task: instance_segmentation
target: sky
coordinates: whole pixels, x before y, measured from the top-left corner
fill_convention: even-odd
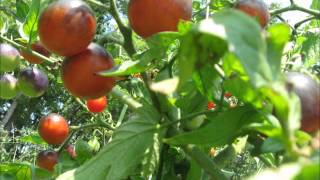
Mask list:
[[[282,12],[282,17],[287,20],[290,25],[294,25],[295,23],[300,21],[304,19],[308,16],[308,14],[298,11],[291,11],[283,13]],[[269,5],[272,3],[277,3],[281,5],[281,7],[285,7],[290,5],[290,1],[288,0],[264,0],[264,2],[265,2]],[[312,2],[312,0],[295,0],[295,3],[300,6],[308,8],[311,6]]]

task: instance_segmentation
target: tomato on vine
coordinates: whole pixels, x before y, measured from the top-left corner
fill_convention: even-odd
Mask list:
[[[103,112],[107,105],[107,100],[106,96],[101,97],[96,99],[91,99],[87,100],[87,107],[90,112],[94,113],[98,113]]]
[[[64,117],[54,113],[53,113],[46,116],[42,117],[39,123],[38,130],[41,137],[49,144],[54,145],[58,145],[65,141],[68,136],[69,132],[69,126],[67,122]]]

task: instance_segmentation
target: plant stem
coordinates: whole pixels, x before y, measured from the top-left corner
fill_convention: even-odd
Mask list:
[[[59,155],[60,154],[64,148],[69,142],[76,131],[71,131],[71,132],[68,137],[58,149],[57,151]]]
[[[133,44],[132,36],[132,32],[131,28],[130,28],[124,24],[120,17],[118,10],[116,6],[116,4],[115,0],[110,0],[110,13],[113,17],[117,23],[120,31],[122,34],[124,38],[124,48],[130,57],[132,57],[132,55],[136,53],[136,51]]]
[[[119,127],[121,124],[123,120],[128,107],[128,106],[126,103],[123,107],[118,120],[116,126],[117,127]]]
[[[6,125],[9,121],[14,113],[15,110],[18,104],[18,100],[17,102],[18,98],[22,95],[20,94],[18,95],[14,98],[12,103],[9,109],[6,113],[2,121],[2,122],[3,127],[7,126]]]
[[[131,57],[136,53],[136,51],[133,44],[132,36],[132,32],[131,28],[130,28],[124,24],[120,17],[116,4],[115,0],[110,0],[110,7],[105,5],[98,1],[94,0],[89,0],[87,1],[98,6],[102,7],[108,11],[112,15],[116,22],[118,26],[120,31],[122,34],[124,38],[124,43],[122,44],[128,55]]]
[[[310,17],[309,17],[301,21],[297,22],[294,26],[295,29],[297,29],[303,24],[311,20],[316,19],[316,17],[314,16]]]
[[[283,13],[284,12],[297,10],[303,12],[307,13],[316,17],[316,18],[320,18],[320,11],[315,10],[302,7],[297,5],[293,3],[290,6],[275,10],[270,12],[270,13],[272,16]]]
[[[163,144],[163,148],[162,148],[160,156],[158,169],[156,177],[156,180],[160,180],[162,179],[163,167],[164,162],[164,158],[168,151],[169,147],[169,145],[167,144]]]
[[[29,48],[17,43],[16,42],[1,35],[0,34],[0,39],[1,39],[9,43],[18,48],[28,52],[28,53],[37,57],[44,61],[49,63],[52,64],[56,62],[58,62],[58,60],[54,60],[45,56],[34,51]]]
[[[208,157],[199,149],[195,146],[193,145],[189,145],[187,146],[183,146],[182,148],[186,154],[188,154],[191,158],[197,162],[199,166],[203,168],[203,170],[209,174],[213,179],[226,180],[228,179],[225,176],[214,162]]]
[[[142,107],[142,104],[137,101],[131,97],[131,96],[126,93],[125,93],[121,90],[119,86],[115,86],[110,93],[113,96],[117,98],[121,101],[128,105],[128,107],[132,109],[132,110],[136,110],[140,107]]]
[[[105,8],[105,9],[109,9],[109,6],[106,5],[98,1],[94,0],[86,0],[89,2],[97,6],[99,6]]]

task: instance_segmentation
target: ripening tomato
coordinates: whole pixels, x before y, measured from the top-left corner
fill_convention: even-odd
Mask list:
[[[107,103],[107,99],[106,96],[101,97],[96,99],[91,99],[87,100],[87,108],[88,108],[90,112],[97,113],[103,112],[103,111],[106,107]]]
[[[209,103],[208,101],[207,108],[208,110],[213,109],[216,107],[215,103],[211,101]]]
[[[41,151],[37,156],[36,161],[36,165],[44,169],[47,169],[48,171],[52,171],[54,170],[54,166],[57,164],[58,160],[58,153],[53,151]]]
[[[39,123],[38,130],[41,137],[49,144],[54,145],[58,145],[65,141],[65,140],[68,136],[69,132],[69,126],[65,118],[57,114],[53,113],[46,116],[42,117]]]
[[[104,77],[97,74],[98,72],[110,69],[113,67],[113,60],[111,56],[100,46],[94,43],[91,43],[86,50],[74,56],[69,57],[64,60],[62,67],[62,76],[64,87],[74,96],[84,99],[94,99],[103,96],[109,92],[114,87],[115,83],[115,77]]]
[[[180,20],[190,20],[192,13],[192,0],[130,0],[128,7],[128,16],[130,24],[133,30],[139,35],[144,38],[146,38],[160,32],[167,31],[177,31],[177,26]]]
[[[267,5],[261,0],[240,0],[236,3],[235,8],[243,12],[252,17],[257,18],[258,22],[260,23],[261,27],[265,27],[267,25],[270,18],[270,15],[268,11]]]
[[[39,21],[38,30],[41,43],[43,44],[45,48],[52,52],[62,56],[69,56],[77,54],[86,49],[86,48],[91,42],[93,40],[96,29],[96,21],[94,16],[91,10],[88,5],[84,2],[80,0],[59,0],[51,4],[44,10],[40,16]]]

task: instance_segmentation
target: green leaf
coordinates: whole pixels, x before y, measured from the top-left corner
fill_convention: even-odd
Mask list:
[[[0,17],[0,34],[2,34],[6,33],[8,29],[8,25],[4,18],[2,17]]]
[[[37,32],[38,20],[40,8],[40,0],[32,0],[31,6],[27,16],[23,24],[20,26],[19,31],[20,36],[25,39],[32,42],[36,40],[37,36]]]
[[[153,145],[148,148],[147,149],[142,162],[143,169],[142,172],[143,177],[148,177],[153,174],[156,170],[157,166],[159,162],[160,155],[160,151],[161,143],[159,138],[164,136],[158,133],[154,133],[156,134],[153,134]]]
[[[181,83],[184,83],[190,76],[195,68],[202,65],[203,63],[207,63],[222,56],[227,50],[238,58],[244,70],[249,77],[251,84],[255,87],[260,87],[266,84],[272,80],[272,73],[266,58],[266,44],[262,36],[261,29],[257,23],[251,18],[240,12],[233,10],[228,10],[215,13],[212,19],[207,19],[202,21],[192,29],[190,33],[183,38],[181,48],[179,60],[179,69],[180,67],[179,75]]]
[[[0,164],[0,177],[1,179],[1,175],[11,178],[12,174],[14,177],[14,179],[22,180],[27,179],[35,179],[40,180],[49,179],[52,174],[50,172],[37,167],[32,164],[24,162],[20,162],[22,163],[4,163]]]
[[[201,179],[202,171],[202,170],[196,162],[192,159],[190,161],[190,168],[187,175],[187,180],[192,180]]]
[[[34,134],[32,135],[24,136],[20,138],[20,141],[26,143],[30,143],[40,145],[47,145],[47,143],[38,135],[40,134]]]
[[[309,180],[314,179],[312,180],[320,179],[320,164],[319,162],[317,163],[304,166],[296,177],[294,177],[294,180]]]
[[[251,123],[255,121],[259,121],[258,114],[256,111],[249,107],[240,107],[223,112],[216,116],[212,117],[208,116],[209,122],[207,125],[199,129],[186,133],[180,134],[171,138],[165,140],[165,142],[176,145],[185,144],[206,144],[210,145],[215,146],[225,145],[226,143],[231,142],[235,137],[241,133],[242,128]]]
[[[29,7],[27,3],[26,3],[22,0],[16,0],[16,16],[17,16],[19,21],[23,23],[25,20],[28,14],[30,8]]]
[[[113,68],[109,70],[100,72],[99,74],[103,76],[122,76],[143,72],[155,66],[157,62],[161,60],[166,54],[167,48],[173,43],[174,43],[177,38],[179,38],[179,34],[175,32],[162,32],[164,33],[159,33],[147,39],[147,43],[148,43],[150,49],[149,49],[142,53],[134,56],[135,61],[126,61],[124,62],[120,65]]]
[[[218,87],[216,86],[217,82],[219,83],[220,78],[217,73],[212,66],[210,66],[206,65],[206,66],[194,72],[192,77],[197,87],[202,94],[208,98],[206,99],[212,100],[214,99],[213,92],[218,91],[220,87],[220,86]]]
[[[284,147],[282,143],[281,139],[277,138],[269,138],[265,140],[262,145],[261,150],[262,153],[274,153],[279,152],[284,150]]]
[[[273,80],[278,80],[281,72],[281,60],[283,53],[284,48],[290,37],[290,30],[288,26],[284,24],[275,24],[268,28],[267,49],[267,58],[272,72]]]
[[[85,141],[81,139],[78,139],[75,145],[75,149],[77,156],[76,155],[76,160],[81,164],[82,164],[86,161],[90,159],[93,155],[93,150],[89,144]]]
[[[127,177],[136,167],[141,161],[145,154],[147,149],[153,146],[153,139],[154,135],[157,131],[157,126],[156,122],[159,120],[159,116],[154,108],[144,105],[133,118],[120,126],[114,133],[112,137],[112,141],[107,144],[98,154],[88,161],[82,166],[76,169],[67,172],[61,175],[57,178],[58,180],[67,179],[85,179],[106,180],[104,179],[113,180],[118,180]]]

